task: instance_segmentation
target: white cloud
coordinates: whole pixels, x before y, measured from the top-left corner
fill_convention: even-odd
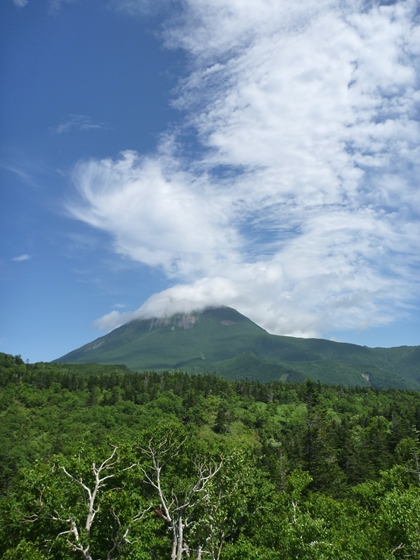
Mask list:
[[[60,123],[56,126],[51,128],[50,130],[52,134],[59,134],[68,133],[72,131],[79,130],[83,131],[94,130],[106,130],[110,127],[105,123],[98,122],[94,122],[92,118],[88,116],[84,115],[69,115],[64,121]]]
[[[125,314],[122,314],[117,311],[113,310],[113,311],[106,315],[100,318],[93,322],[93,326],[101,330],[110,330],[115,328],[119,326],[125,322],[124,320]]]
[[[119,11],[125,12],[131,15],[144,15],[150,16],[169,8],[173,9],[173,0],[110,0],[110,5]]]
[[[49,0],[49,9],[50,13],[54,13],[58,11],[64,3],[72,3],[76,1],[77,0]],[[13,0],[13,2],[16,6],[21,8],[24,7],[28,4],[28,0]]]
[[[205,180],[182,171],[169,156],[163,155],[159,158],[141,158],[134,152],[125,151],[118,161],[106,160],[80,163],[75,172],[75,181],[84,203],[71,206],[70,211],[77,218],[112,234],[116,251],[133,259],[151,266],[161,267],[168,276],[175,277],[203,274],[211,267],[219,268],[227,258],[235,260],[235,250],[238,244],[237,235],[228,222],[230,216],[223,213],[222,200],[214,199],[213,192],[208,192],[208,185]]]
[[[32,258],[31,256],[27,254],[22,254],[24,255],[21,255],[12,259],[12,261],[19,262],[25,261],[30,259]]]
[[[32,186],[35,184],[33,177],[23,169],[12,164],[6,163],[2,161],[0,161],[0,168],[4,169],[8,171],[17,175],[23,181],[28,184]],[[32,167],[31,171],[33,172],[34,170]],[[19,165],[22,165],[21,161]]]
[[[132,318],[221,304],[234,306],[274,333],[317,336],[331,329],[362,328],[387,323],[406,311],[418,296],[420,220],[419,157],[420,126],[418,121],[420,32],[416,1],[408,0],[389,5],[351,0],[320,3],[310,0],[301,2],[266,0],[185,0],[183,12],[168,20],[163,34],[167,47],[187,49],[193,60],[190,75],[180,83],[175,105],[186,113],[186,126],[195,133],[202,149],[196,159],[183,155],[182,134],[163,141],[160,151],[148,157],[125,151],[118,160],[86,161],[77,167],[74,179],[82,197],[69,208],[75,217],[110,233],[116,252],[153,267],[158,266],[178,284],[151,297],[136,314],[112,312],[97,323],[108,328]]]

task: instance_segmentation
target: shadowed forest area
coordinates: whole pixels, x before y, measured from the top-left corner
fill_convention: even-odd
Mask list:
[[[25,364],[20,358],[0,353],[0,556],[6,560],[45,560],[182,559],[271,560],[306,559],[369,560],[420,557],[420,392],[405,390],[331,386],[309,379],[303,383],[234,381],[207,374],[132,372],[124,366],[87,364],[71,365],[52,363]]]

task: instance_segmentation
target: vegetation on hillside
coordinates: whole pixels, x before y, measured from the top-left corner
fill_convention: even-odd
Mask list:
[[[60,560],[169,559],[272,560],[311,559],[364,560],[420,558],[420,396],[419,392],[324,385],[315,380],[302,383],[229,381],[213,375],[189,375],[183,372],[133,373],[123,366],[26,364],[18,357],[0,354],[0,556],[6,560]]]
[[[195,374],[216,372],[224,378],[240,380],[246,378],[267,382],[282,380],[290,382],[302,382],[308,377],[319,379],[324,383],[381,388],[389,387],[420,390],[420,347],[371,348],[319,339],[306,339],[272,335],[235,310],[227,307],[209,309],[187,315],[176,315],[162,319],[136,320],[125,324],[102,337],[58,359],[62,363],[81,363],[124,364],[135,371],[152,370],[158,371],[180,370]]]

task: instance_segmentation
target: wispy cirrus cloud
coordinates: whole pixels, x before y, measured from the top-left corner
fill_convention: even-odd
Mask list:
[[[105,123],[99,122],[95,122],[91,117],[84,115],[70,115],[56,126],[50,128],[51,134],[64,134],[75,131],[109,130],[109,125]]]
[[[299,3],[290,1],[186,0],[175,18],[168,16],[162,36],[168,48],[182,48],[190,54],[191,72],[180,82],[174,104],[185,115],[184,129],[164,140],[158,153],[146,157],[126,151],[118,159],[92,160],[79,164],[74,175],[80,197],[69,207],[73,216],[110,234],[116,252],[162,270],[176,285],[150,298],[137,312],[121,314],[115,310],[96,323],[106,329],[137,316],[148,316],[221,304],[232,305],[275,333],[317,337],[331,329],[365,328],[386,323],[409,311],[419,298],[420,130],[418,119],[420,32],[417,4],[412,0],[383,5],[355,0],[320,2],[309,0]],[[198,144],[195,158],[183,148],[184,130],[195,135]]]
[[[119,11],[127,13],[131,15],[139,15],[148,16],[153,15],[166,9],[172,10],[177,7],[175,1],[173,0],[110,0],[110,6]]]
[[[53,13],[59,11],[64,4],[73,3],[77,1],[78,0],[49,0],[49,9],[50,13]]]
[[[12,261],[17,262],[22,262],[28,260],[32,258],[32,256],[27,254],[22,254],[24,255],[21,255],[11,259]]]
[[[72,3],[76,1],[77,0],[49,0],[49,9],[50,13],[52,13],[56,12],[60,9],[63,4],[68,3]],[[17,7],[21,8],[25,7],[28,3],[28,0],[13,0],[13,2]]]
[[[21,168],[16,165],[7,163],[0,161],[0,168],[17,175],[21,180],[30,185],[34,185],[34,180],[31,174],[30,174],[25,170]],[[22,165],[21,162],[20,165]]]

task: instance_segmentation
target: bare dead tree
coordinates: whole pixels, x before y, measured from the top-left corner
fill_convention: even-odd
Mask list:
[[[107,480],[114,477],[116,473],[108,474],[103,476],[104,473],[112,469],[118,463],[118,458],[114,460],[117,449],[115,446],[110,456],[106,459],[97,467],[95,463],[92,464],[92,471],[94,475],[95,481],[92,489],[85,484],[81,478],[77,479],[67,471],[64,466],[60,466],[64,473],[73,481],[84,489],[88,496],[88,513],[86,518],[85,527],[87,534],[89,534],[95,517],[99,510],[99,506],[96,505],[99,490],[105,486],[106,479]]]
[[[195,481],[180,493],[176,493],[173,489],[166,490],[162,478],[162,470],[168,456],[173,457],[177,456],[184,442],[172,442],[168,437],[154,445],[152,438],[149,442],[147,447],[140,450],[151,460],[150,468],[142,468],[146,483],[155,489],[158,495],[160,504],[159,515],[167,524],[172,536],[172,545],[171,560],[182,560],[185,554],[187,558],[191,558],[191,553],[195,552],[197,560],[201,560],[203,554],[211,554],[204,550],[202,544],[195,550],[187,543],[186,532],[194,523],[193,515],[198,504],[206,500],[207,496],[205,490],[207,485],[221,469],[222,462],[218,463],[211,461],[193,461],[196,473]]]
[[[137,463],[121,469],[117,473],[116,466],[119,461],[117,454],[117,447],[113,447],[112,453],[99,465],[93,462],[91,468],[93,475],[93,482],[89,485],[81,477],[77,477],[70,473],[65,466],[59,465],[58,467],[66,476],[69,480],[82,489],[86,499],[86,516],[81,522],[73,515],[64,512],[66,508],[54,509],[52,514],[46,515],[49,519],[59,522],[67,528],[56,535],[55,540],[65,536],[66,546],[72,551],[80,554],[84,560],[93,560],[91,553],[91,531],[100,508],[100,502],[101,492],[107,487],[107,483],[119,473],[132,469]],[[131,526],[135,523],[143,519],[152,506],[150,506],[131,519],[131,523],[123,527],[119,516],[113,508],[111,512],[114,522],[107,537],[111,542],[111,546],[107,552],[106,560],[112,560],[120,548],[126,543],[130,543],[128,536]],[[40,513],[27,516],[24,521],[32,523],[45,516],[42,512],[44,508],[41,489],[38,504]]]

